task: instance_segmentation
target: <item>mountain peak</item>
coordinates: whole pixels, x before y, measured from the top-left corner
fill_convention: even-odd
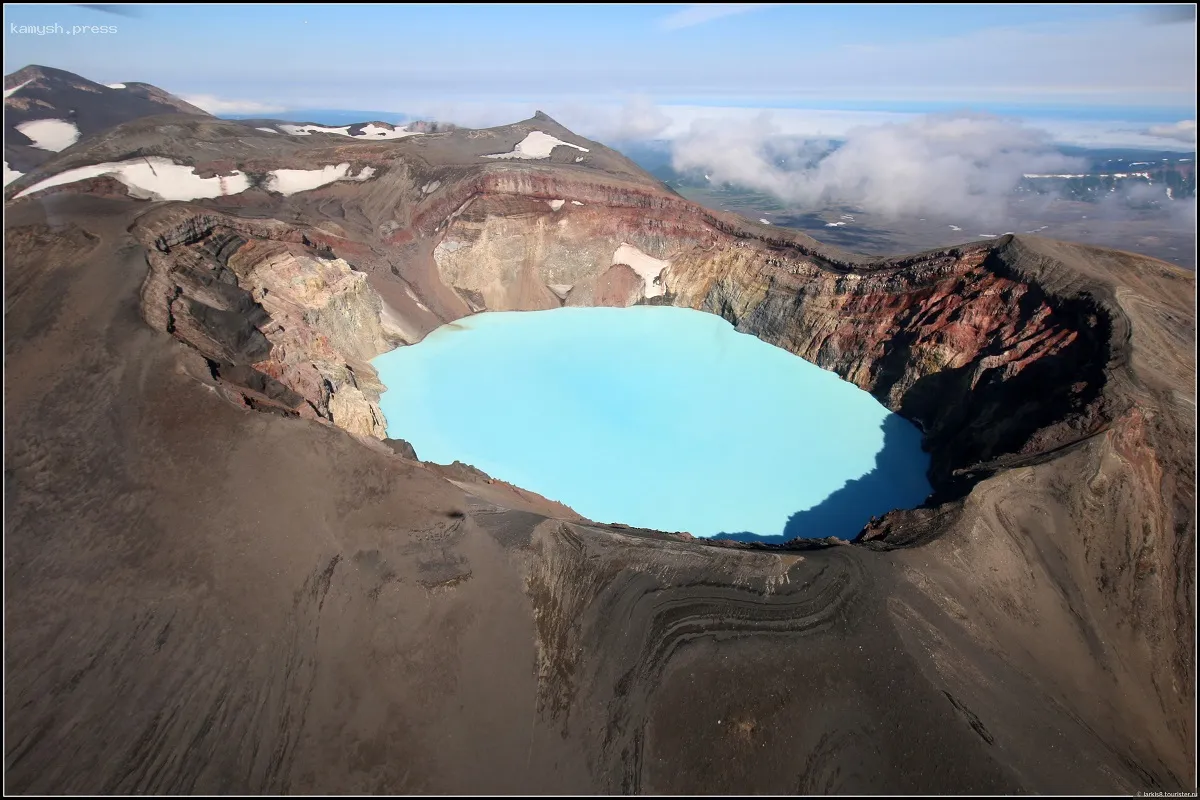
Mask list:
[[[6,180],[13,174],[28,173],[53,155],[71,146],[82,138],[131,120],[149,116],[180,113],[211,118],[208,113],[153,85],[144,83],[101,84],[67,71],[37,64],[31,64],[4,77],[4,129],[5,161],[13,172],[6,171]]]

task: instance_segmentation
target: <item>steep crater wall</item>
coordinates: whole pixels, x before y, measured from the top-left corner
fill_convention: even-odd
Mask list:
[[[429,171],[395,169],[382,181],[292,201],[314,211],[321,227],[241,217],[196,206],[160,206],[133,225],[151,266],[142,291],[143,316],[203,354],[219,390],[239,405],[335,424],[368,441],[385,435],[372,356],[468,314],[486,310],[530,310],[572,305],[672,304],[720,314],[738,328],[838,373],[923,428],[935,494],[923,508],[889,513],[862,530],[859,543],[879,550],[920,543],[953,550],[953,564],[963,564],[962,587],[990,585],[1004,601],[995,619],[1019,619],[1027,572],[981,573],[972,565],[1009,541],[1053,552],[1069,608],[1101,608],[1105,618],[1079,624],[1089,640],[1128,654],[1130,674],[1154,676],[1146,691],[1171,723],[1172,747],[1191,741],[1194,607],[1194,549],[1194,449],[1194,397],[1179,388],[1194,380],[1194,336],[1194,307],[1177,298],[1194,291],[1194,283],[1139,257],[1034,239],[1008,238],[892,259],[847,257],[801,236],[709,213],[661,190],[564,171],[557,181],[511,169]],[[342,209],[335,235],[324,209]],[[1013,642],[1029,634],[1018,624]]]
[[[1013,242],[980,243],[886,261],[841,255],[800,235],[743,225],[659,190],[604,179],[532,169],[491,168],[436,177],[404,169],[403,186],[393,191],[386,182],[368,188],[360,206],[380,238],[357,243],[318,229],[176,206],[149,213],[136,225],[152,266],[143,291],[144,317],[199,350],[240,402],[254,407],[331,422],[361,436],[383,439],[387,428],[377,403],[382,387],[368,360],[393,347],[415,340],[436,324],[485,310],[535,310],[577,305],[675,304],[721,315],[736,327],[841,375],[921,427],[931,456],[932,505],[964,496],[976,481],[1000,469],[1047,457],[1104,429],[1119,408],[1105,393],[1109,364],[1118,358],[1129,326],[1117,306],[1078,284],[1049,290],[1005,256]],[[417,323],[383,302],[374,288],[399,284],[425,314]],[[392,205],[373,204],[372,193],[387,192]],[[449,291],[458,303],[437,303],[435,295]],[[424,281],[427,304],[412,290]],[[415,196],[397,205],[395,193]]]
[[[383,388],[369,360],[403,342],[403,332],[391,324],[380,297],[369,285],[366,274],[353,269],[344,259],[336,257],[322,234],[271,222],[252,221],[176,208],[147,216],[136,227],[150,268],[141,293],[142,314],[149,324],[167,332],[199,351],[206,358],[213,377],[230,399],[256,409],[330,422],[358,436],[384,440],[387,428],[377,402]]]
[[[595,186],[534,184],[501,187],[533,193],[473,194],[448,219],[433,254],[438,276],[474,310],[540,310],[567,305],[620,305],[667,303],[720,314],[736,327],[832,371],[875,395],[885,405],[921,426],[932,458],[931,475],[939,501],[963,495],[974,481],[998,468],[1049,453],[1101,431],[1111,416],[1103,397],[1110,360],[1119,310],[1077,286],[1066,292],[1048,292],[1033,276],[1015,271],[1002,255],[1009,242],[969,245],[892,261],[843,260],[782,235],[738,228],[689,207],[679,214],[674,197],[651,204],[628,192],[597,204]],[[656,274],[640,271],[638,261],[662,265]]]

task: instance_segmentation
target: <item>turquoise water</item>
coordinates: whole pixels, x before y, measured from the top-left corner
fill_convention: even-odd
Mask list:
[[[373,361],[387,390],[380,399],[390,437],[409,440],[422,460],[446,464],[457,460],[566,505],[593,520],[703,536],[742,534],[736,538],[853,537],[873,515],[920,504],[930,492],[918,430],[864,392],[831,373],[735,329],[718,316],[668,306],[484,313],[440,327],[421,342],[384,354]]]

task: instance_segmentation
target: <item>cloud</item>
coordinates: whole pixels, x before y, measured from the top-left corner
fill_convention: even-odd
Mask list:
[[[577,134],[604,142],[624,142],[658,138],[674,121],[646,95],[633,95],[625,98],[623,102],[615,102],[613,98],[544,98],[536,102],[487,101],[455,102],[441,99],[409,101],[404,110],[412,117],[449,122],[465,127],[488,127],[505,125],[528,119],[538,108]]]
[[[712,4],[695,4],[659,19],[659,27],[668,30],[674,30],[694,26],[733,15],[738,15],[783,5],[762,3],[754,4],[737,4],[733,3],[725,4],[716,3]]]
[[[1081,167],[1078,162],[1054,150],[1049,133],[1006,119],[984,114],[926,115],[903,122],[859,127],[848,131],[842,143],[821,157],[808,142],[789,141],[766,111],[748,122],[734,126],[718,120],[698,120],[673,145],[673,167],[680,171],[704,171],[714,183],[729,183],[766,192],[802,207],[823,207],[832,204],[851,205],[892,218],[920,214],[952,216],[979,221],[998,221],[1006,213],[1007,199],[1026,172],[1060,172]]]
[[[1171,124],[1164,124],[1152,126],[1147,130],[1147,135],[1163,138],[1173,139],[1188,143],[1196,143],[1196,120],[1184,120]]]
[[[182,98],[187,102],[215,115],[228,114],[241,114],[272,113],[284,111],[284,107],[275,104],[263,103],[257,101],[225,99],[210,95],[190,95]]]
[[[625,139],[649,139],[659,135],[669,126],[671,120],[663,111],[656,106],[650,98],[643,96],[636,96],[628,100],[621,110],[614,138]]]

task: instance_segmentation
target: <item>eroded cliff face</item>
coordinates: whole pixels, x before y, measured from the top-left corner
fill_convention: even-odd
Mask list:
[[[212,375],[233,400],[258,409],[330,422],[359,437],[386,438],[386,423],[377,403],[383,388],[369,360],[403,342],[403,334],[384,312],[382,300],[367,282],[367,276],[333,254],[328,245],[281,224],[251,223],[222,215],[198,214],[177,209],[147,216],[137,227],[151,267],[141,293],[143,317],[151,324],[195,348],[207,359]]]
[[[1100,403],[1112,315],[1087,295],[1055,296],[1006,267],[995,244],[971,245],[892,262],[863,263],[835,259],[777,233],[735,228],[676,199],[626,191],[597,199],[595,186],[508,183],[494,188],[539,195],[480,194],[457,209],[440,232],[433,256],[441,281],[465,300],[472,310],[534,310],[570,305],[629,305],[642,302],[667,303],[717,313],[742,330],[838,373],[922,427],[933,458],[934,483],[945,492],[961,491],[962,477],[1001,457],[1045,451],[1095,432],[1105,422]],[[541,198],[558,193],[564,203]]]

